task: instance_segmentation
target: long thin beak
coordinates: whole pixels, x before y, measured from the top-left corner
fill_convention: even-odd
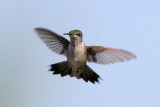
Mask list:
[[[72,33],[65,33],[62,35],[72,35]]]

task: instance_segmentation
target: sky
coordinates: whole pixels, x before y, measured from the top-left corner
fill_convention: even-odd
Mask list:
[[[22,0],[1,0],[0,3],[0,107],[78,107],[160,107],[160,63],[159,65],[160,57],[160,11],[160,0]],[[122,63],[118,63],[107,65],[100,65],[92,63],[87,63],[94,71],[100,75],[103,80],[100,80],[100,84],[93,84],[89,82],[87,83],[81,80],[67,76],[62,78],[58,75],[52,75],[52,73],[48,71],[49,65],[66,60],[66,57],[58,55],[51,51],[38,37],[34,30],[37,27],[41,27],[49,29],[61,35],[77,28],[83,32],[83,41],[85,45],[95,45],[118,48],[127,50],[133,53],[137,56],[137,59]],[[68,39],[70,37],[64,36]]]

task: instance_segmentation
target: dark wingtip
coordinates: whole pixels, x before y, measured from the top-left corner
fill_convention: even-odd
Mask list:
[[[43,30],[45,28],[34,28],[34,29],[36,32],[39,31]]]

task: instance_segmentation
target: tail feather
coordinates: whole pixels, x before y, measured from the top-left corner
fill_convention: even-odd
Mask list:
[[[72,68],[71,69],[68,65],[68,62],[66,61],[62,61],[64,62],[55,63],[57,64],[52,64],[51,67],[50,71],[53,71],[53,74],[61,74],[61,77],[68,75],[71,75],[69,76],[73,77]],[[78,79],[82,78],[84,81],[88,82],[89,81],[93,83],[94,84],[96,83],[94,82],[99,82],[99,80],[98,80],[100,77],[98,74],[93,71],[90,67],[86,65],[86,67],[85,67],[83,72],[79,74],[81,75],[77,76]],[[77,72],[78,74],[78,69]]]
[[[82,74],[83,81],[84,79],[87,83],[89,81],[93,83],[98,82],[100,81],[98,80],[100,77],[98,74],[93,71],[90,67],[86,65],[84,72]]]
[[[72,73],[72,69],[70,67],[69,69],[68,62],[66,61],[64,61],[59,63],[53,64],[52,63],[51,67],[50,71],[54,71],[53,74],[61,74],[62,77],[68,75],[72,76],[71,73]]]

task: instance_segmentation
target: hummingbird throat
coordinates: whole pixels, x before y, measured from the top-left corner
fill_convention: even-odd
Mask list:
[[[78,40],[73,40],[72,42],[72,46],[76,47],[74,46],[78,45]]]
[[[71,41],[71,45],[74,47],[81,43],[82,41],[79,39],[72,39]]]

